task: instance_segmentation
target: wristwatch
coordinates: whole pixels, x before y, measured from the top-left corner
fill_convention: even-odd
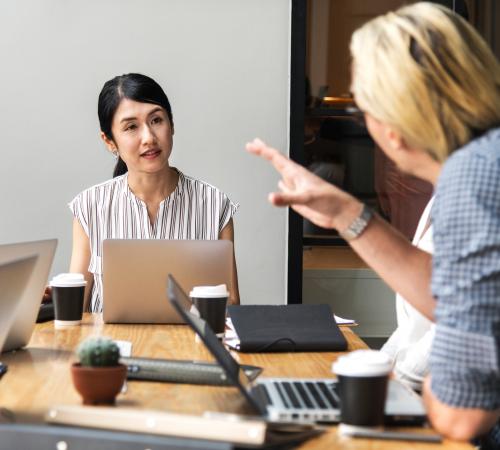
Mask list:
[[[374,213],[372,209],[365,204],[363,204],[362,210],[359,216],[353,220],[353,222],[343,231],[339,233],[341,237],[347,241],[353,240],[361,235],[372,218]]]

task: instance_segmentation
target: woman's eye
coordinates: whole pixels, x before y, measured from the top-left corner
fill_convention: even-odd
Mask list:
[[[136,129],[137,128],[135,124],[130,124],[126,126],[124,130],[127,131],[132,131]]]
[[[152,119],[152,123],[154,124],[158,124],[162,122],[164,120],[160,117],[155,117]]]

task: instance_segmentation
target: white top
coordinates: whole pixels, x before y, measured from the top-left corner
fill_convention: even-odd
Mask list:
[[[148,214],[146,204],[132,193],[128,185],[128,173],[87,189],[76,196],[68,205],[74,216],[82,226],[90,241],[91,253],[89,272],[95,276],[90,304],[90,312],[102,312],[102,244],[104,239],[180,239],[217,240],[220,233],[235,213],[239,205],[235,204],[222,192],[213,186],[185,175],[178,171],[179,179],[175,190],[160,203],[155,222],[151,223]]]
[[[401,295],[396,294],[396,307],[398,327],[390,337],[381,350],[394,359],[394,372],[397,378],[416,390],[421,390],[423,380],[428,370],[428,359],[434,333],[434,324],[406,301]],[[417,247],[429,253],[433,253],[432,226],[427,227],[434,198],[433,196],[427,205],[419,221],[413,242]]]

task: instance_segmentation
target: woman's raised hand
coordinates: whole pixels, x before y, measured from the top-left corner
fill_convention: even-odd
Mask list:
[[[339,215],[348,204],[352,205],[353,201],[357,203],[353,197],[332,185],[326,182],[303,167],[287,158],[277,150],[268,146],[258,138],[246,145],[247,151],[268,160],[280,174],[282,178],[278,184],[280,191],[269,194],[269,201],[276,206],[290,206],[297,212],[318,226],[325,228],[335,228],[342,227],[343,221],[338,222]]]

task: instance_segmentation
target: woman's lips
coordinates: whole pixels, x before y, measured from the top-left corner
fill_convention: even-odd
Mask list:
[[[153,149],[155,150],[149,150],[141,154],[140,156],[146,159],[153,159],[157,157],[161,152],[161,150],[157,149]]]

